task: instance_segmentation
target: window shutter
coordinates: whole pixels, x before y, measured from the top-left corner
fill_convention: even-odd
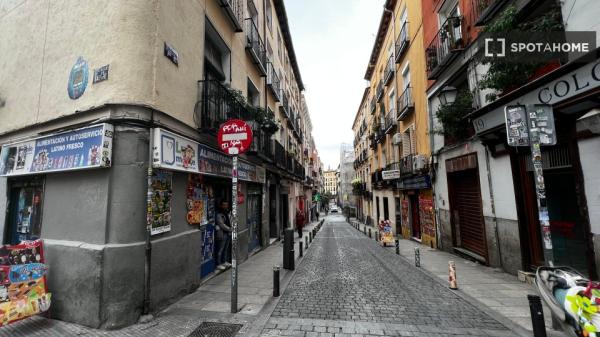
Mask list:
[[[410,155],[411,147],[411,143],[409,131],[408,130],[402,133],[402,157],[406,157],[406,156]]]
[[[416,144],[415,133],[415,129],[414,125],[409,128],[410,142],[410,146],[411,154],[416,154]]]

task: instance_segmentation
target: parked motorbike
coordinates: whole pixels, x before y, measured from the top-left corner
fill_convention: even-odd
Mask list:
[[[600,295],[600,284],[591,281],[572,268],[568,267],[541,267],[537,269],[535,281],[540,296],[550,310],[556,322],[558,322],[562,331],[569,336],[576,337],[600,337],[600,333],[596,332],[597,328],[600,330],[600,298],[596,298]]]

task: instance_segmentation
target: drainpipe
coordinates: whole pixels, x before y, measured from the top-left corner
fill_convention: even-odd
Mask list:
[[[435,164],[436,160],[435,141],[434,132],[432,131],[434,127],[433,123],[432,110],[430,101],[427,98],[427,105],[429,124],[430,152],[431,150],[431,166],[430,171],[432,183],[432,196],[434,207],[434,215],[436,226],[436,235],[437,237],[436,242],[439,249],[443,248],[442,234],[441,225],[439,218],[439,209],[437,206],[437,201],[436,199],[437,195],[435,185],[435,179],[434,177],[436,174]]]
[[[151,269],[152,246],[151,239],[151,224],[152,218],[148,213],[147,215],[145,243],[145,253],[144,276],[144,284],[143,307],[142,313],[144,316],[149,315],[150,309],[150,291]],[[152,189],[151,191],[153,168],[152,170],[153,148],[154,133],[153,124],[153,112],[150,125],[149,136],[148,162],[147,181],[147,207],[150,205],[152,196]]]
[[[494,194],[490,166],[489,150],[484,144],[485,152],[486,166],[488,183],[490,192],[490,201],[493,218],[494,224],[494,232],[500,266],[503,268],[502,254],[500,245],[500,241],[498,231],[498,224],[495,209]]]

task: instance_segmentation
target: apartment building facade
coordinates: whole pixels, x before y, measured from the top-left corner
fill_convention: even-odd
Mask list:
[[[433,158],[439,246],[445,250],[456,252],[512,273],[522,270],[530,271],[546,262],[543,248],[551,248],[554,264],[570,266],[593,278],[597,277],[598,251],[598,171],[592,167],[598,162],[598,104],[589,98],[598,95],[598,54],[596,49],[585,59],[558,58],[531,65],[520,65],[517,72],[507,71],[498,60],[486,61],[482,56],[482,34],[486,31],[509,34],[511,29],[531,32],[598,31],[599,8],[586,2],[564,1],[543,1],[462,0],[458,1],[424,1],[422,10],[426,53],[429,109],[433,130],[441,130],[432,137]],[[508,145],[505,108],[516,105],[543,104],[551,106],[557,144],[543,147],[533,157],[541,157],[542,165],[532,165],[530,147]],[[537,197],[545,198],[546,215],[538,215]],[[534,169],[543,174],[544,179],[534,179]],[[453,113],[458,113],[460,118],[452,120]],[[550,233],[545,240],[542,231]]]
[[[48,286],[53,295],[50,317],[94,327],[115,328],[135,323],[144,310],[157,310],[196,288],[215,268],[214,215],[218,201],[237,198],[239,223],[239,259],[244,260],[280,236],[283,229],[292,226],[295,208],[307,209],[306,200],[313,185],[307,180],[309,163],[307,144],[314,144],[307,122],[309,112],[303,99],[303,85],[282,0],[219,0],[172,2],[159,0],[86,2],[68,1],[26,1],[1,7],[0,28],[4,37],[0,77],[15,79],[0,83],[0,194],[2,238],[4,244],[39,238],[44,240],[48,271]],[[240,157],[238,196],[231,196],[231,159],[218,150],[215,135],[220,123],[231,118],[245,119],[252,125],[254,138],[251,149]]]
[[[329,169],[330,170],[326,170],[323,172],[324,186],[324,190],[325,192],[330,194],[333,196],[337,196],[338,190],[338,185],[337,170],[333,170]]]
[[[366,175],[370,175],[370,189],[366,185],[362,188],[371,200],[364,203],[362,214],[366,211],[375,224],[383,220],[390,220],[395,234],[414,239],[432,247],[436,247],[436,226],[433,214],[432,186],[429,171],[430,154],[428,124],[424,54],[420,2],[408,1],[386,1],[375,42],[365,76],[370,85],[363,98],[354,124],[357,161],[356,166],[360,168],[358,178],[364,181]],[[369,134],[369,149],[365,148],[364,132]]]

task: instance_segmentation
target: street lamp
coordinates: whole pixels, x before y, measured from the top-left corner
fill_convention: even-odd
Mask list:
[[[455,87],[451,86],[446,86],[439,92],[438,97],[442,105],[450,105],[454,103],[455,102],[458,91]]]

